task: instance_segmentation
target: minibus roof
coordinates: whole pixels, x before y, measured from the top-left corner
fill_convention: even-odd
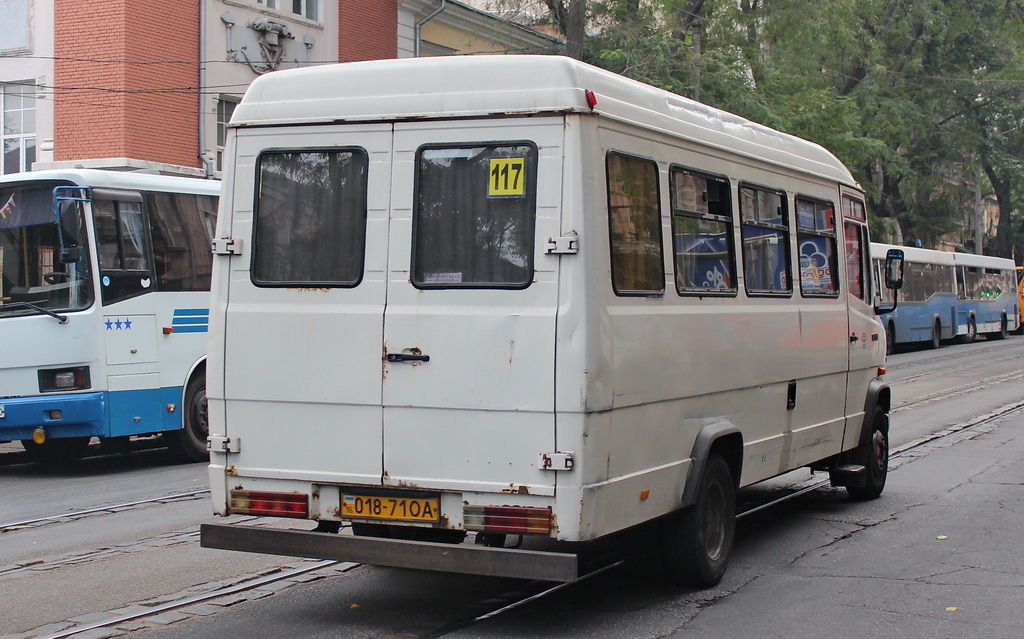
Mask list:
[[[231,126],[238,127],[483,117],[548,113],[592,113],[699,142],[722,151],[760,159],[859,188],[849,171],[834,155],[821,146],[669,92],[563,56],[511,55],[483,55],[392,59],[317,66],[273,72],[255,79],[232,115]],[[591,90],[596,98],[596,107],[590,109],[586,92]]]

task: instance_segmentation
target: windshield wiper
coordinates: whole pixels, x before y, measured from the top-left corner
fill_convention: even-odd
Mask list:
[[[26,307],[37,311],[57,319],[62,324],[66,324],[69,320],[68,316],[58,314],[48,309],[30,302],[24,301],[15,301],[11,302],[7,302],[0,305],[0,311],[14,307]]]

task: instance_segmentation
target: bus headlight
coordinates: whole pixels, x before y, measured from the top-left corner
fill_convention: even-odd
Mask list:
[[[41,392],[49,392],[91,389],[90,369],[86,366],[79,367],[44,370],[38,370],[39,388]]]

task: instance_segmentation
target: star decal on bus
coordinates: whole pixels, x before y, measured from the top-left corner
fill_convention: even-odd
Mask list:
[[[131,320],[127,318],[124,321],[117,317],[114,321],[107,318],[104,323],[107,331],[116,330],[131,330],[133,324]]]

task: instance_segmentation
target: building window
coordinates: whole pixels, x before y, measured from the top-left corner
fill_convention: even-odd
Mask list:
[[[223,156],[226,144],[227,132],[228,124],[239,101],[237,98],[230,96],[220,96],[217,103],[217,140],[216,163],[216,171],[223,171]]]
[[[35,113],[36,87],[32,84],[3,84],[0,99],[3,116],[3,175],[31,170],[32,163],[36,160],[36,130]]]
[[[319,21],[319,0],[257,0],[258,3],[264,5],[268,8],[277,10],[281,12],[296,14],[311,20]]]

